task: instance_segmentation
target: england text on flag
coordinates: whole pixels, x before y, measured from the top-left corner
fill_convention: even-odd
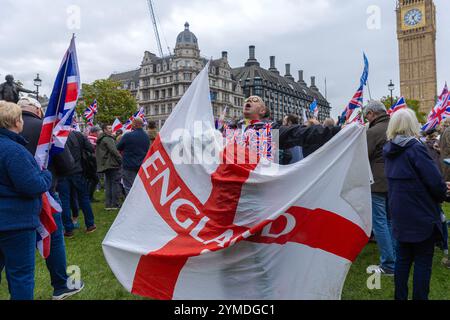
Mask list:
[[[178,164],[172,157],[180,147],[183,152],[190,152],[192,147],[179,144],[180,136],[173,133],[183,129],[193,136],[200,126],[204,132],[216,132],[209,94],[208,65],[193,83],[175,108],[149,151],[130,193],[103,243],[104,254],[114,274],[127,290],[139,295],[162,299],[339,299],[345,279],[351,265],[367,242],[371,232],[370,169],[367,154],[366,130],[358,124],[349,125],[332,140],[305,161],[289,166],[282,166],[263,159],[254,164],[238,165],[228,161],[214,163]],[[228,156],[235,160],[240,151],[247,155],[248,149],[242,148],[229,154],[227,150],[232,145],[227,145],[217,156],[217,160]],[[211,140],[211,135],[207,139],[197,136],[196,141]],[[221,139],[221,134],[214,134],[215,139]],[[202,142],[200,147],[208,147],[208,143]],[[324,198],[317,194],[328,194]]]

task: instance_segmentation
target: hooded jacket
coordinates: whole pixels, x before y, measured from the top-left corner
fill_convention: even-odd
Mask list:
[[[393,232],[394,238],[401,242],[416,243],[424,241],[430,238],[437,229],[442,236],[442,227],[439,204],[446,199],[447,187],[436,164],[428,153],[426,148],[419,140],[409,137],[399,136],[384,146],[383,153],[385,161],[385,174],[388,181],[388,194],[389,208],[392,219]]]
[[[26,141],[23,137],[13,132],[0,127],[0,228],[0,232],[7,231],[27,230],[36,229],[39,225],[39,214],[42,206],[41,197],[42,193],[50,190],[52,178],[50,172],[46,170],[41,171],[33,156],[25,149]]]

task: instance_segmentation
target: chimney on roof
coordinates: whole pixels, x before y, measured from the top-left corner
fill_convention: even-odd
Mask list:
[[[279,71],[276,68],[275,56],[270,56],[270,66],[269,71],[270,71],[279,75]]]
[[[318,89],[316,85],[316,81],[314,80],[316,80],[315,76],[311,76],[311,84],[310,88],[313,90],[318,91]]]
[[[304,71],[302,70],[300,70],[298,71],[299,77],[298,83],[303,86],[307,86],[306,82],[304,80]]]
[[[286,71],[285,78],[286,78],[292,81],[296,81],[295,80],[292,76],[290,72],[290,68],[291,66],[290,64],[286,64],[285,67],[286,67]]]
[[[245,66],[248,67],[253,65],[260,66],[259,62],[256,60],[255,55],[255,47],[256,46],[252,45],[250,46],[249,47],[249,58],[246,63]]]
[[[255,57],[255,47],[256,46],[253,45],[249,46],[249,59],[252,60],[256,60]]]
[[[223,59],[227,60],[228,58],[228,52],[226,51],[222,51],[222,59]]]

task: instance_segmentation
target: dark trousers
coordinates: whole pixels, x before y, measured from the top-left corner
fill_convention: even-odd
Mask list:
[[[71,185],[70,188],[70,192],[71,196],[70,201],[71,210],[73,218],[78,218],[79,216],[79,212],[80,208],[79,206],[77,193],[75,187]]]
[[[119,203],[118,198],[119,200],[120,186],[120,169],[110,169],[105,172],[105,208],[115,208],[119,207]]]
[[[11,300],[33,300],[34,296],[34,286],[36,240],[36,229],[31,230],[14,231],[4,232],[0,232],[0,275],[4,266],[5,268]]]
[[[127,197],[134,183],[134,179],[135,180],[138,173],[138,170],[131,170],[123,169],[123,183],[125,191],[125,194]]]
[[[64,239],[64,229],[62,221],[61,213],[53,215],[55,221],[57,226],[57,230],[51,234],[51,243],[50,254],[46,260],[47,268],[50,274],[51,284],[54,289],[54,294],[57,295],[59,291],[67,289],[67,281],[68,277],[66,271],[67,267],[66,258],[65,244]]]
[[[99,181],[98,175],[96,179],[91,179],[93,178],[88,179],[88,185],[90,200],[93,201],[94,199],[94,194],[96,190],[100,180]]]
[[[62,205],[63,212],[62,213],[62,219],[65,231],[68,232],[72,232],[74,229],[74,225],[72,220],[71,209],[71,187],[73,187],[78,198],[78,202],[84,216],[86,228],[92,227],[95,223],[94,222],[94,216],[91,205],[89,197],[87,179],[81,174],[76,174],[71,176],[62,178],[58,182],[58,191],[59,195]]]
[[[412,243],[398,242],[398,254],[395,266],[395,300],[408,300],[408,280],[412,264],[414,264],[413,283],[413,300],[428,300],[429,293],[433,259],[436,237],[434,236],[420,243]]]

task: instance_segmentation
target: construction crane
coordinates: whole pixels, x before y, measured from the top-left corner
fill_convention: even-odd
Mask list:
[[[163,52],[160,37],[158,29],[156,17],[152,0],[147,0],[151,18],[153,25],[156,39],[160,56],[161,57],[163,57]]]

